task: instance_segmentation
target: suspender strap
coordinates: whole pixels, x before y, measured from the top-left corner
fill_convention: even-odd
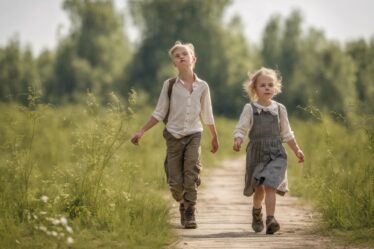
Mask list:
[[[165,125],[167,124],[169,115],[170,109],[171,96],[173,87],[176,81],[176,78],[171,78],[170,80],[169,78],[168,94],[169,104],[167,113],[163,121]]]

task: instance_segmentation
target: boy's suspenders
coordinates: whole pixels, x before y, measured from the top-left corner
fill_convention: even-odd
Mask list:
[[[165,125],[167,124],[168,120],[168,118],[170,110],[170,105],[172,90],[174,83],[175,85],[176,79],[177,78],[173,78],[169,79],[168,93],[169,103],[168,110],[166,115],[163,121]]]

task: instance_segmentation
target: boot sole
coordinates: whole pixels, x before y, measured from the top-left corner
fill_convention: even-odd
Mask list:
[[[197,228],[197,224],[185,224],[184,227],[186,229],[196,229]]]
[[[267,228],[266,230],[266,234],[273,234],[278,231],[280,230],[280,225],[277,223],[271,223]]]

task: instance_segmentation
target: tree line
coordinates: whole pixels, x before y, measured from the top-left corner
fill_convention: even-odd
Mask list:
[[[176,74],[166,53],[176,40],[192,42],[195,46],[198,59],[195,70],[197,74],[208,82],[210,86],[215,113],[231,117],[238,117],[244,103],[248,100],[241,85],[248,79],[247,72],[252,72],[261,66],[276,68],[281,72],[283,80],[283,92],[277,98],[288,107],[290,113],[298,113],[298,106],[314,105],[343,114],[353,107],[359,107],[367,113],[374,114],[374,37],[370,40],[358,39],[342,44],[337,41],[326,38],[323,31],[312,28],[302,30],[303,16],[299,10],[295,10],[287,17],[273,15],[267,23],[260,44],[255,44],[243,35],[243,24],[238,16],[234,16],[228,21],[224,19],[225,10],[229,7],[231,0],[178,0],[128,0],[128,12],[120,12],[116,10],[112,0],[65,0],[62,6],[69,16],[71,25],[68,34],[59,38],[57,47],[52,50],[45,50],[35,57],[29,47],[23,47],[17,38],[11,38],[6,46],[0,48],[0,102],[18,101],[25,104],[29,87],[42,90],[44,101],[58,105],[82,102],[83,96],[89,91],[105,102],[109,93],[113,91],[126,98],[131,88],[139,91],[143,104],[154,104],[158,97],[163,81]],[[135,25],[139,29],[140,37],[136,44],[131,43],[126,29],[126,15],[130,15]]]

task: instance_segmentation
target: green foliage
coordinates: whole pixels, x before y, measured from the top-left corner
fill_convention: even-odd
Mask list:
[[[15,101],[23,103],[27,103],[28,87],[40,88],[39,76],[36,65],[31,50],[28,48],[25,49],[21,48],[19,40],[15,37],[10,40],[5,48],[0,48],[0,101],[7,102]]]
[[[124,26],[122,17],[115,11],[112,0],[101,1],[65,0],[64,4],[64,8],[68,13],[72,22],[72,26],[70,34],[61,40],[57,50],[53,72],[55,75],[47,84],[47,95],[48,99],[54,102],[69,101],[82,102],[82,96],[88,90],[105,100],[108,93],[115,90],[117,82],[121,81],[123,71],[130,58],[130,52],[129,43],[123,31]]]
[[[236,17],[226,26],[223,21],[223,14],[230,1],[225,0],[213,1],[174,1],[170,0],[154,1],[129,1],[130,10],[141,31],[141,41],[128,70],[128,77],[127,81],[129,86],[144,89],[154,100],[158,97],[162,82],[174,75],[167,51],[178,40],[194,43],[196,52],[197,61],[195,70],[200,77],[208,82],[211,87],[212,97],[216,111],[227,116],[238,114],[244,102],[241,86],[245,79],[247,70],[253,68],[255,52],[249,50],[248,45],[243,35],[240,19]]]
[[[302,167],[290,166],[292,192],[314,201],[321,212],[324,226],[328,230],[335,229],[339,231],[345,231],[349,236],[369,243],[373,243],[371,232],[374,228],[374,195],[374,173],[372,165],[374,158],[374,131],[372,126],[373,116],[358,115],[355,119],[344,119],[344,125],[333,120],[325,113],[314,107],[309,107],[305,109],[316,118],[315,122],[296,121],[292,122],[300,144],[306,155],[306,161]]]
[[[362,104],[362,109],[371,114],[374,114],[374,109],[372,108],[374,105],[374,62],[372,59],[374,55],[374,39],[371,39],[368,43],[363,40],[352,41],[347,44],[346,49],[347,52],[351,57],[355,63],[356,67],[356,71],[355,75],[356,77],[355,86],[357,90],[358,99]]]
[[[301,31],[302,19],[301,12],[297,10],[293,12],[283,21],[280,16],[274,16],[268,23],[265,29],[263,40],[263,47],[261,52],[263,60],[265,66],[276,68],[281,71],[283,82],[283,93],[279,95],[278,99],[287,106],[291,114],[295,113],[297,106],[306,106],[311,104],[343,114],[347,113],[349,107],[357,103],[357,95],[355,85],[355,80],[356,64],[337,42],[327,40],[322,32],[311,28],[307,33]],[[306,116],[304,113],[296,112],[301,116]]]
[[[14,105],[0,105],[0,135],[2,139],[0,143],[0,212],[0,248],[66,248],[70,246],[81,248],[98,248],[104,246],[108,248],[162,248],[173,240],[173,231],[169,224],[169,210],[171,199],[164,197],[169,195],[163,165],[165,154],[165,143],[162,138],[163,124],[158,125],[144,136],[139,147],[128,144],[130,136],[149,116],[152,110],[148,109],[133,113],[133,105],[137,97],[132,93],[128,101],[132,105],[124,106],[113,94],[108,105],[102,106],[90,93],[85,106],[68,106],[56,108],[39,103],[40,94],[32,91],[29,98],[30,105],[26,107]],[[208,168],[213,166],[218,159],[225,158],[231,150],[233,122],[217,118],[222,149],[215,155],[209,153],[211,135],[206,130],[203,138],[203,165]]]

